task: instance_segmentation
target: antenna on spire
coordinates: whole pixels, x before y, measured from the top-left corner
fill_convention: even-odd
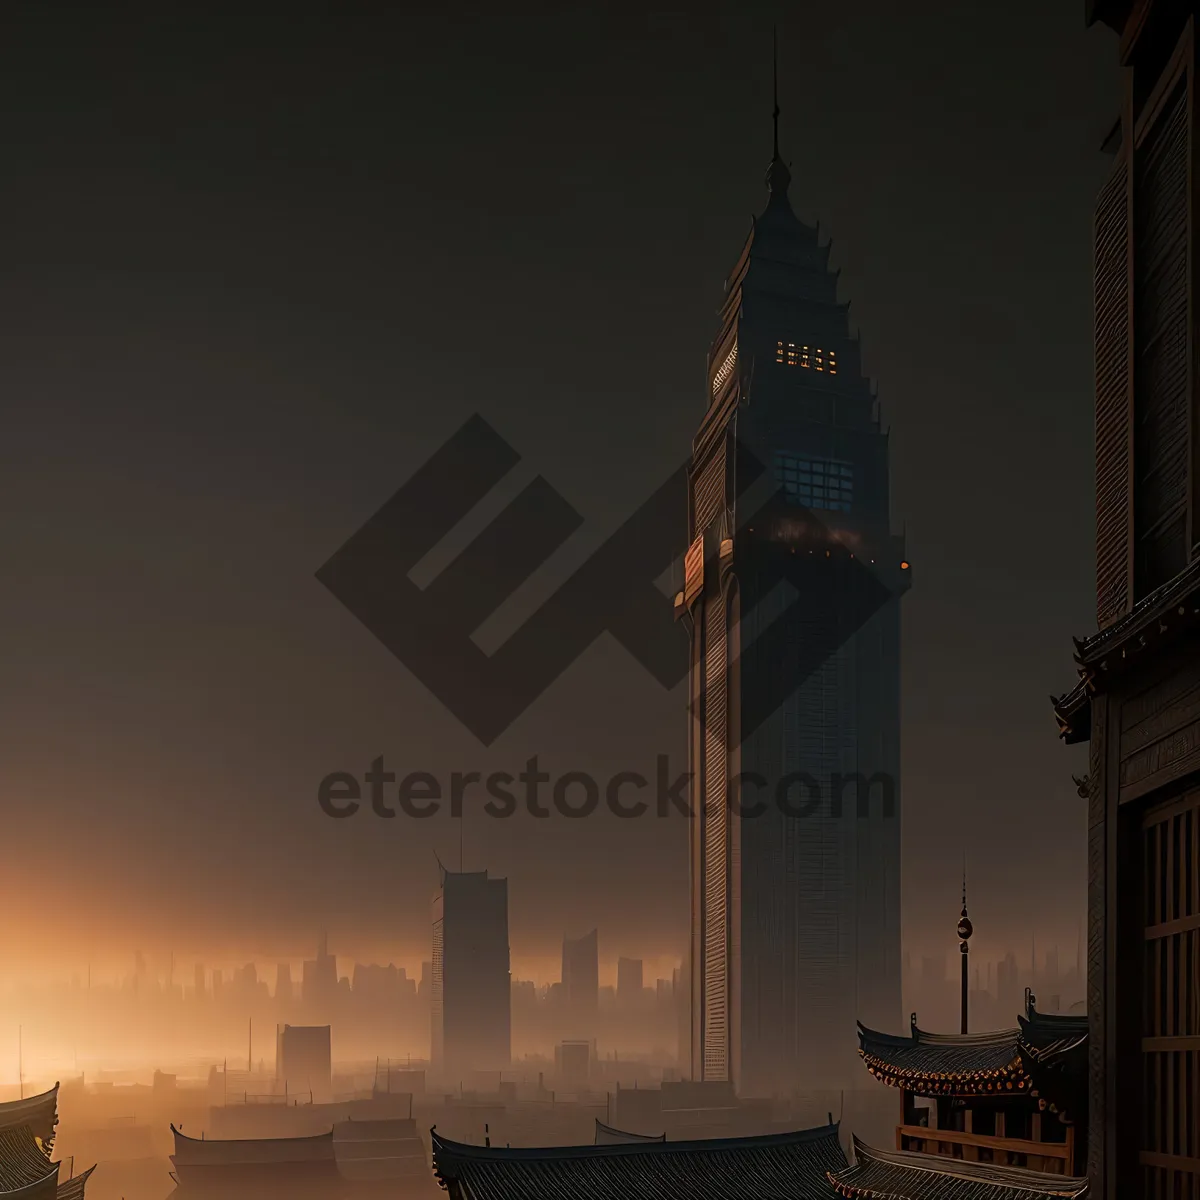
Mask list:
[[[963,859],[963,884],[962,888],[963,902],[963,912],[966,913],[967,901],[967,876],[966,855],[964,850]]]
[[[777,36],[777,27],[773,25],[773,159],[778,160],[779,156],[779,146],[778,131],[780,111],[778,100]]]

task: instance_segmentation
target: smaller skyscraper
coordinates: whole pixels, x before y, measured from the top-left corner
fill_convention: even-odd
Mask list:
[[[431,1063],[434,1074],[444,1082],[456,1083],[479,1071],[499,1071],[511,1065],[511,985],[507,909],[507,879],[489,879],[487,872],[452,872],[441,867],[441,885],[434,897],[432,912]]]
[[[299,1095],[309,1093],[314,1103],[329,1103],[332,1098],[331,1030],[329,1026],[294,1026],[285,1024],[277,1026],[276,1073],[278,1080],[285,1081],[287,1093]]]
[[[336,957],[328,953],[326,933],[322,933],[319,941],[315,960],[305,961],[303,965],[302,990],[302,998],[306,1006],[318,1009],[323,1009],[330,1005],[336,996],[338,985]]]
[[[629,1008],[640,1006],[643,998],[643,960],[622,957],[618,960],[617,983],[617,1002],[620,1007]]]
[[[577,939],[564,938],[562,956],[562,986],[564,1005],[568,1020],[581,1033],[591,1033],[597,1012],[599,987],[598,974],[598,931],[594,929],[589,933]]]

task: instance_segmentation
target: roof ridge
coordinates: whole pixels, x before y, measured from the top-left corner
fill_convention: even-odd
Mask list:
[[[235,1144],[239,1145],[254,1144],[258,1145],[326,1140],[333,1140],[333,1128],[326,1132],[315,1134],[284,1137],[250,1138],[196,1138],[184,1134],[171,1123],[170,1130],[178,1138],[186,1142],[209,1145]]]
[[[435,1155],[441,1148],[451,1156],[481,1160],[514,1161],[580,1157],[593,1158],[628,1155],[707,1152],[734,1149],[746,1149],[809,1144],[839,1137],[840,1122],[805,1129],[780,1133],[709,1139],[696,1139],[569,1146],[517,1147],[484,1146],[453,1141],[437,1133],[435,1125],[430,1131],[432,1145]]]

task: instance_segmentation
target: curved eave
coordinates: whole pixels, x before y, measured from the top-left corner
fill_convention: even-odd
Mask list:
[[[1090,740],[1091,698],[1095,691],[1094,677],[1090,672],[1084,674],[1074,688],[1058,697],[1051,696],[1051,702],[1059,730],[1059,737],[1068,745]]]
[[[936,1095],[979,1095],[1007,1093],[1026,1094],[1031,1085],[1019,1052],[1020,1031],[1015,1029],[993,1031],[982,1034],[955,1035],[929,1033],[914,1025],[909,1037],[871,1030],[859,1023],[859,1054],[872,1077],[885,1084],[919,1094]],[[985,1055],[1002,1051],[1008,1056],[1004,1062],[991,1066],[906,1066],[900,1058],[922,1049],[932,1055],[952,1053]]]
[[[907,1200],[911,1197],[965,1195],[977,1200],[1050,1200],[1080,1200],[1087,1192],[1087,1180],[1012,1167],[899,1150],[893,1151],[874,1148],[855,1137],[853,1141],[854,1163],[841,1170],[827,1173],[828,1181],[839,1194],[852,1200]]]
[[[248,1140],[260,1144],[285,1144],[333,1142],[333,1129],[319,1134],[282,1138],[252,1139],[220,1139],[196,1138],[185,1135],[171,1123],[170,1130],[178,1142],[212,1147],[226,1145],[245,1145]]]
[[[659,1135],[645,1135],[617,1129],[608,1125],[596,1118],[595,1123],[595,1144],[600,1145],[623,1144],[661,1144],[666,1142],[665,1132]],[[601,1138],[607,1139],[602,1142]]]
[[[58,1200],[82,1200],[85,1194],[86,1183],[96,1168],[94,1164],[85,1171],[58,1185],[56,1196]]]
[[[1030,1094],[1032,1083],[1019,1054],[1004,1068],[969,1071],[952,1071],[942,1072],[898,1067],[859,1049],[859,1053],[872,1077],[886,1085],[923,1095],[969,1095]]]
[[[1055,1049],[1064,1042],[1088,1035],[1089,1026],[1087,1014],[1040,1013],[1031,1008],[1029,1014],[1018,1016],[1021,1040],[1035,1048]]]
[[[52,1088],[41,1094],[0,1104],[0,1131],[24,1125],[29,1127],[33,1134],[48,1146],[52,1142],[58,1121],[57,1100],[60,1084],[56,1082]]]
[[[1102,687],[1105,679],[1138,662],[1147,650],[1159,648],[1163,643],[1200,626],[1200,558],[1174,578],[1139,601],[1131,611],[1091,637],[1076,642],[1076,662],[1085,670],[1094,672],[1097,685]]]

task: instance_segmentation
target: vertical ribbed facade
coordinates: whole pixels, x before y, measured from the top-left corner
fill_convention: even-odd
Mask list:
[[[717,593],[704,603],[704,643],[705,647],[704,698],[703,869],[705,903],[704,950],[704,1078],[727,1080],[729,1071],[728,872],[729,813],[725,800],[727,772],[727,638],[724,597]]]
[[[787,204],[787,170],[776,160],[768,177],[772,195],[731,275],[709,364],[707,413],[694,443],[687,545],[705,547],[703,587],[694,580],[684,606],[692,637],[692,1076],[732,1084],[744,1096],[850,1086],[858,1080],[855,1019],[893,1028],[901,1019],[899,921],[899,592],[908,585],[902,545],[889,528],[887,442],[823,245]]]

